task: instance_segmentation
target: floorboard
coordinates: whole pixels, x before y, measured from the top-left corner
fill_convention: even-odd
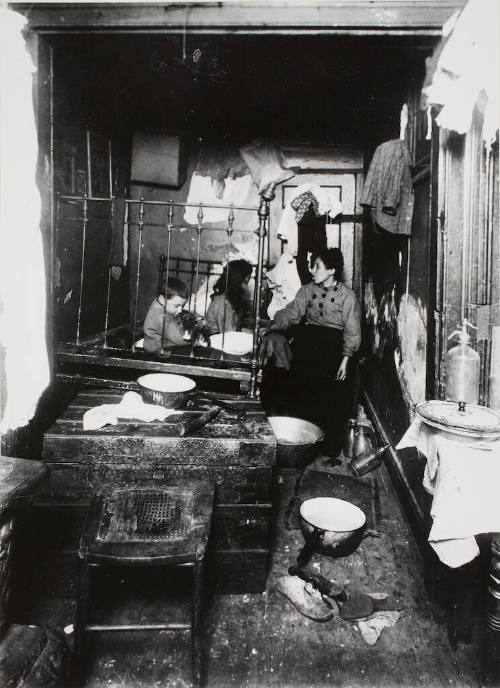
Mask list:
[[[285,468],[279,474],[277,519],[272,561],[266,592],[255,595],[215,595],[211,597],[205,624],[205,688],[247,687],[252,688],[303,688],[335,686],[346,688],[416,687],[437,688],[442,686],[479,687],[478,619],[472,644],[459,644],[455,652],[449,645],[444,615],[432,606],[425,592],[421,559],[384,467],[370,474],[370,479],[376,479],[378,500],[373,535],[363,540],[357,550],[348,557],[334,559],[315,554],[310,563],[324,575],[341,583],[349,594],[354,591],[387,593],[393,601],[403,608],[401,617],[394,627],[385,629],[375,646],[367,646],[355,624],[336,617],[325,623],[314,622],[301,615],[290,602],[275,590],[276,582],[294,561],[303,544],[301,531],[285,528],[285,516],[297,479],[297,472]],[[190,647],[188,633],[181,638],[164,632],[150,633],[119,633],[92,634],[88,649],[85,683],[86,688],[180,688],[190,685]],[[163,610],[161,598],[167,587],[153,577],[152,583],[135,585],[135,589],[147,589],[149,600],[142,605],[126,587],[126,580],[109,588],[139,617]],[[33,610],[31,621],[62,625],[72,622],[73,605],[63,601]],[[310,468],[336,474],[345,474],[344,463],[332,468],[325,457],[319,457]],[[158,585],[158,605],[151,604],[152,585]]]

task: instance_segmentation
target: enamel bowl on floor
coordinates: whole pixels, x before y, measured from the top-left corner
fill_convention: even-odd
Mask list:
[[[315,459],[319,450],[319,443],[323,440],[324,434],[320,427],[306,420],[285,416],[269,416],[268,420],[278,441],[277,456],[277,467],[303,467]]]
[[[163,406],[167,408],[179,408],[185,405],[187,401],[189,393],[193,391],[196,387],[195,381],[187,377],[174,374],[155,373],[142,376],[137,381],[140,388],[141,396],[144,402]]]
[[[355,505],[344,500],[328,497],[317,497],[303,501],[300,507],[300,524],[307,544],[317,552],[333,557],[342,556],[352,552],[358,545],[361,539],[366,522],[366,517],[363,511]]]

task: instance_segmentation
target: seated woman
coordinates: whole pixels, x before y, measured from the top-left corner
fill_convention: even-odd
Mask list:
[[[164,288],[150,306],[144,322],[144,350],[149,353],[162,352],[172,347],[187,344],[186,339],[180,325],[178,318],[187,300],[188,290],[185,284],[179,278],[169,277]]]
[[[291,370],[280,377],[281,389],[277,389],[273,379],[264,375],[262,399],[267,412],[276,404],[286,405],[288,415],[304,418],[318,424],[325,432],[325,446],[335,456],[342,446],[344,426],[350,410],[351,373],[350,362],[361,342],[360,308],[353,291],[340,281],[343,268],[343,258],[341,250],[324,248],[311,258],[311,269],[313,281],[301,287],[292,302],[276,313],[270,328],[271,332],[294,330],[291,345]]]
[[[231,261],[225,266],[222,274],[215,284],[210,304],[205,317],[206,326],[209,336],[225,331],[236,331],[241,330],[244,318],[247,314],[249,307],[245,288],[248,284],[252,273],[252,265],[243,259]]]

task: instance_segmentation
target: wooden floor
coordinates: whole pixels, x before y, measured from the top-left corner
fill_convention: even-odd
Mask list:
[[[286,530],[284,517],[297,477],[297,472],[282,470],[279,476],[279,503],[274,554],[266,591],[262,594],[212,596],[206,620],[205,683],[206,688],[245,687],[304,688],[330,686],[410,687],[479,686],[478,627],[472,644],[459,644],[455,652],[449,647],[445,617],[429,603],[422,581],[422,562],[385,470],[381,468],[372,474],[378,485],[378,503],[375,529],[380,536],[364,538],[357,551],[348,557],[334,560],[317,555],[309,563],[318,565],[321,573],[342,583],[348,593],[354,591],[387,593],[405,607],[401,618],[393,628],[385,629],[375,646],[368,646],[354,624],[336,617],[325,623],[317,623],[302,616],[287,599],[275,590],[276,581],[294,561],[303,543],[300,530]],[[89,688],[180,688],[190,685],[189,636],[174,636],[164,633],[127,633],[92,634],[87,657],[85,685]],[[118,575],[118,580],[103,589],[102,611],[109,593],[121,593],[128,612],[144,618],[161,609],[160,593],[155,592],[155,583],[138,585],[144,594],[144,602],[137,602],[127,587],[131,583]],[[71,624],[73,609],[71,603],[53,603],[33,612],[31,622]],[[324,457],[319,457],[311,468],[337,473],[345,472],[342,465],[331,468]],[[165,590],[164,581],[155,581]]]

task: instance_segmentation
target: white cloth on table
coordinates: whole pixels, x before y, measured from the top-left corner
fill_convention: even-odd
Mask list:
[[[433,496],[431,511],[433,523],[428,539],[442,562],[454,569],[470,561],[480,552],[474,536],[483,533],[500,532],[500,508],[498,504],[498,496],[500,488],[500,440],[483,441],[443,432],[432,428],[416,418],[397,446],[397,450],[414,446],[427,458],[423,481],[424,488]]]
[[[172,409],[168,409],[162,406],[144,403],[140,395],[134,391],[130,391],[125,393],[121,401],[117,404],[103,404],[88,410],[83,417],[83,430],[95,430],[109,424],[114,425],[118,424],[118,418],[129,419],[136,419],[148,422],[155,420],[164,421],[167,416],[182,413],[182,411]]]
[[[314,195],[318,202],[318,211],[319,215],[327,214],[333,219],[342,212],[342,205],[335,194],[330,193],[328,190],[312,183],[307,183],[299,186],[295,189],[287,202],[282,214],[277,232],[277,236],[282,239],[287,241],[287,251],[292,254],[296,254],[298,247],[298,227],[295,210],[291,206],[292,201],[304,193],[309,192]]]

